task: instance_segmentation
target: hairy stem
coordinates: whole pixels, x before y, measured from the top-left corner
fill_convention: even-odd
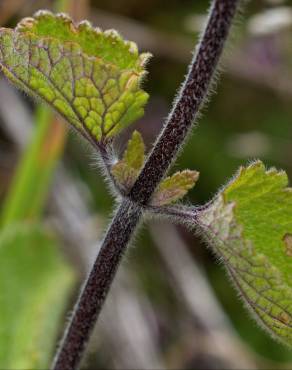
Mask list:
[[[190,221],[195,224],[197,220],[197,216],[201,213],[201,211],[205,209],[205,204],[204,206],[192,207],[177,205],[169,205],[171,206],[156,207],[152,206],[148,206],[144,209],[152,216],[156,215],[161,218],[169,219],[171,221],[175,221],[179,223],[186,224],[186,221]]]
[[[113,155],[113,149],[111,141],[110,143],[102,143],[98,144],[98,149],[100,160],[101,170],[104,172],[105,178],[109,180],[109,184],[111,185],[112,192],[118,197],[122,197],[126,195],[125,191],[115,178],[112,173],[112,169],[113,161],[112,163]]]
[[[76,368],[80,361],[86,345],[92,331],[98,315],[102,306],[123,254],[129,242],[140,219],[141,213],[141,208],[128,200],[124,200],[120,206],[106,234],[97,258],[82,290],[74,311],[69,327],[68,327],[59,351],[56,356],[53,368],[60,370],[71,370]]]
[[[92,331],[123,254],[140,220],[144,205],[146,205],[160,181],[166,174],[169,167],[175,158],[185,139],[208,92],[209,87],[233,19],[239,0],[214,0],[210,12],[208,23],[196,53],[191,63],[188,75],[166,124],[153,149],[138,179],[129,194],[129,199],[123,200],[107,232],[100,251],[93,267],[84,286],[59,350],[56,356],[53,367],[54,370],[72,370],[78,367],[87,342]]]
[[[167,172],[186,139],[189,132],[208,93],[209,88],[227,37],[233,19],[239,2],[238,0],[215,0],[212,4],[206,29],[191,63],[188,74],[168,119],[151,152],[139,177],[131,190],[130,195],[132,200],[142,204],[147,204],[155,189]]]

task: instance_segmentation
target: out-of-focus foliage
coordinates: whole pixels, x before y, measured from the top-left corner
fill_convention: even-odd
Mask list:
[[[9,369],[27,369],[48,368],[55,348],[55,343],[68,298],[68,294],[71,289],[73,281],[73,275],[72,271],[60,256],[57,241],[43,228],[37,225],[14,224],[1,231],[0,238],[0,363],[2,368]]]
[[[2,212],[1,226],[4,226],[17,221],[38,219],[43,212],[49,190],[57,163],[64,147],[64,130],[59,121],[53,118],[52,114],[41,107],[38,111],[36,118],[37,126],[31,144],[23,157],[10,188],[10,191],[5,200]]]

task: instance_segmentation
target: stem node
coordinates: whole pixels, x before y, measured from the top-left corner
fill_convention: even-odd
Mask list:
[[[232,23],[238,4],[240,0],[213,0],[207,25],[202,37],[197,51],[192,60],[186,80],[175,103],[171,113],[146,162],[137,180],[129,194],[129,199],[123,200],[106,234],[97,258],[82,290],[67,330],[53,364],[53,370],[73,370],[77,368],[83,354],[87,342],[93,329],[121,259],[140,221],[143,209],[143,205],[147,204],[157,186],[165,175],[176,157],[179,150],[183,144],[196,118],[202,104],[206,96]]]

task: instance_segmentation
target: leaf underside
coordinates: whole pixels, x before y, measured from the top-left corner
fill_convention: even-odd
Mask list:
[[[158,206],[162,206],[170,204],[175,202],[179,200],[185,196],[189,190],[194,187],[199,177],[199,172],[190,170],[185,170],[180,172],[177,172],[171,176],[166,178],[162,181],[153,195],[151,202],[151,205],[158,207]]]
[[[245,168],[241,168],[237,175],[215,198],[205,211],[199,216],[199,223],[209,243],[217,253],[246,304],[261,324],[279,339],[287,344],[292,346],[292,255],[291,251],[292,239],[292,189],[287,187],[288,181],[286,173],[273,169],[266,171],[264,165],[258,161]]]
[[[75,25],[69,17],[63,14],[55,15],[46,11],[40,11],[32,18],[24,18],[15,29],[0,28],[0,66],[5,75],[16,85],[32,96],[41,98],[55,109],[85,137],[91,141],[98,142],[116,135],[134,121],[143,115],[148,96],[140,87],[141,79],[145,73],[144,66],[149,56],[148,54],[139,54],[135,44],[124,40],[114,31],[103,31],[94,28],[86,21]]]

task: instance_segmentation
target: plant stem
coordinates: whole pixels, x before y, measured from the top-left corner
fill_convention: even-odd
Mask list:
[[[100,158],[101,170],[104,171],[105,175],[106,178],[109,179],[110,183],[112,186],[113,193],[117,195],[124,195],[124,193],[121,187],[117,181],[116,180],[111,171],[112,165],[112,156],[111,152],[113,152],[112,145],[112,143],[100,143],[98,146],[98,150]]]
[[[106,234],[97,258],[82,290],[74,311],[71,321],[60,347],[60,350],[56,357],[52,368],[60,370],[71,370],[76,368],[80,361],[86,345],[94,326],[99,313],[114,277],[122,256],[129,242],[140,219],[142,211],[140,207],[128,200],[124,200],[120,206]]]
[[[189,131],[208,92],[209,87],[231,25],[239,0],[214,0],[210,12],[208,23],[196,53],[191,64],[188,75],[166,124],[153,149],[137,181],[134,185],[129,195],[129,199],[123,200],[107,232],[100,251],[93,267],[83,288],[72,317],[53,365],[53,370],[72,370],[77,368],[83,354],[87,342],[93,329],[123,254],[141,218],[143,207],[151,197],[154,190],[166,173],[186,138]]]
[[[186,224],[186,221],[190,221],[194,224],[197,220],[197,216],[201,213],[201,211],[205,209],[205,205],[203,206],[192,207],[180,205],[168,205],[170,206],[157,207],[151,206],[147,206],[146,210],[151,216],[156,215],[172,221],[174,220],[179,223]]]
[[[188,74],[168,119],[151,152],[139,177],[133,187],[129,195],[132,200],[141,204],[147,204],[155,189],[167,172],[167,171],[181,149],[205,99],[208,94],[209,88],[227,37],[233,19],[239,2],[238,0],[215,0],[212,5],[206,29],[196,52],[190,65]]]

